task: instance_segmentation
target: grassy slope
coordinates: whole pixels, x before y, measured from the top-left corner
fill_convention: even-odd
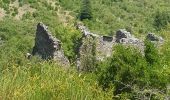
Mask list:
[[[25,14],[21,20],[15,20],[13,16],[8,16],[1,21],[0,26],[0,36],[3,40],[3,44],[0,48],[0,78],[0,99],[4,100],[8,99],[35,100],[60,99],[64,100],[67,99],[75,100],[88,99],[111,99],[111,92],[109,93],[103,92],[97,85],[95,78],[92,78],[91,75],[87,76],[77,74],[77,72],[73,70],[73,71],[69,70],[69,71],[63,69],[57,65],[53,64],[52,62],[48,62],[42,61],[38,58],[33,58],[32,60],[28,60],[25,58],[25,54],[32,51],[32,48],[34,44],[34,39],[36,28],[37,22],[43,22],[48,25],[53,34],[62,40],[64,45],[63,48],[65,48],[66,55],[73,55],[71,50],[72,43],[70,42],[73,37],[75,38],[79,32],[71,25],[64,26],[64,24],[59,20],[59,16],[57,15],[57,11],[46,5],[45,1],[41,1],[38,7],[36,7],[36,11],[34,14],[34,18],[30,13]],[[37,3],[31,3],[31,6],[37,5]],[[70,50],[68,52],[67,48]]]
[[[27,0],[30,2],[26,2],[23,0],[21,0],[20,5],[21,6],[24,4],[30,4],[32,8],[37,10],[32,14],[28,13],[20,20],[14,20],[15,14],[9,14],[4,20],[0,22],[0,36],[4,42],[4,43],[0,48],[0,99],[45,99],[49,98],[54,99],[98,99],[105,99],[107,100],[112,99],[111,96],[112,93],[107,93],[102,91],[97,85],[95,79],[92,75],[79,75],[73,71],[68,71],[63,70],[55,64],[47,62],[42,61],[38,58],[34,58],[30,61],[24,58],[25,53],[31,52],[32,48],[34,44],[34,39],[37,22],[43,22],[50,27],[49,28],[55,36],[62,40],[64,49],[67,56],[74,59],[74,55],[72,46],[74,45],[72,41],[75,37],[75,36],[79,36],[79,32],[73,27],[74,19],[67,21],[63,21],[61,16],[65,15],[64,12],[65,10],[70,11],[70,15],[76,17],[79,11],[81,2],[78,0],[60,0],[60,2],[56,3],[56,7],[54,8],[50,6],[51,4],[46,3],[46,0]],[[145,33],[149,31],[155,31],[155,30],[152,24],[152,16],[156,11],[157,9],[164,10],[168,9],[169,0],[143,0],[145,1],[137,0],[133,0],[133,2],[129,2],[129,0],[122,2],[109,2],[112,0],[92,0],[93,4],[93,10],[94,20],[85,22],[94,32],[98,32],[104,34],[114,34],[115,31],[120,28],[129,28],[136,34],[141,33]],[[167,37],[165,45],[163,51],[169,55],[169,42],[168,38],[170,38],[168,29],[160,32],[163,36]],[[11,13],[8,7],[9,7],[8,2],[5,3],[1,1],[9,1],[7,0],[0,0],[1,7],[6,8],[7,13]],[[167,64],[163,70],[165,70],[169,73],[168,67],[170,64]],[[168,62],[170,58],[168,56],[163,60]],[[62,6],[62,10],[59,7],[59,3]],[[58,15],[58,9],[60,9],[60,15]],[[69,25],[65,25],[66,22]],[[146,5],[145,7],[142,5]]]
[[[24,60],[25,62],[23,66],[21,66],[11,62],[7,64],[12,64],[12,65],[1,72],[0,85],[0,99],[3,100],[11,99],[30,100],[38,100],[57,99],[65,100],[67,99],[72,100],[95,99],[97,100],[102,99],[111,100],[111,97],[108,92],[107,94],[100,89],[92,78],[81,75],[79,75],[76,73],[72,71],[68,71],[63,70],[56,65],[51,63],[38,61],[29,61]]]
[[[170,1],[166,0],[142,0],[91,0],[93,16],[95,18],[91,21],[88,21],[86,22],[89,27],[96,32],[98,32],[104,34],[108,34],[112,35],[116,32],[115,31],[121,28],[125,28],[131,31],[132,31],[133,34],[139,35],[141,32],[141,34],[145,34],[148,32],[156,32],[153,25],[154,15],[157,11],[166,11],[168,12],[170,7],[169,6]],[[59,3],[65,7],[65,9],[73,11],[77,14],[80,10],[81,0],[63,0]],[[74,3],[69,3],[72,2]]]

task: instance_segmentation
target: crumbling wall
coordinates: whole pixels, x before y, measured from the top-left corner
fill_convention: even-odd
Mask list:
[[[85,35],[87,36],[83,36],[82,39],[82,44],[79,49],[79,52],[77,62],[77,69],[80,71],[90,71],[94,69],[95,69],[96,57],[95,59],[96,55],[96,49],[95,45],[96,47],[96,42],[95,37],[94,37],[90,35]]]
[[[79,48],[79,52],[77,60],[77,66],[78,70],[86,70],[88,65],[88,69],[90,68],[89,65],[89,64],[93,64],[90,62],[94,62],[93,65],[94,66],[96,61],[102,61],[106,59],[106,58],[111,56],[114,50],[114,46],[118,44],[121,44],[125,46],[131,46],[135,47],[140,51],[143,56],[144,54],[144,50],[145,48],[144,41],[139,39],[134,36],[129,32],[128,32],[124,29],[120,29],[117,31],[115,36],[101,36],[93,33],[86,27],[82,24],[78,23],[77,25],[77,29],[81,31],[82,35],[82,43],[80,47]],[[160,41],[161,44],[163,40],[162,38],[157,36],[153,34],[148,34],[146,38],[150,40],[151,41]],[[91,59],[89,55],[93,56],[93,60]],[[95,67],[90,67],[93,69]],[[90,40],[91,42],[88,41]]]
[[[144,55],[144,47],[145,49],[144,42],[143,41],[135,37],[129,32],[128,32],[124,29],[119,29],[116,33],[116,37],[115,35],[116,39],[116,43],[117,43],[127,46],[132,46],[137,48],[141,53],[142,54]]]
[[[34,45],[32,53],[33,55],[37,55],[39,56],[43,59],[47,60],[49,59],[53,59],[53,60],[58,62],[60,64],[65,66],[69,66],[70,65],[69,63],[69,59],[68,61],[67,57],[65,57],[64,53],[61,47],[61,41],[54,37],[52,35],[48,30],[48,27],[46,26],[42,23],[38,23],[36,32],[35,43],[35,47]]]
[[[96,46],[96,60],[98,61],[102,61],[106,58],[111,56],[112,55],[113,47],[115,43],[115,38],[110,36],[101,36],[97,39],[96,43],[97,41]]]

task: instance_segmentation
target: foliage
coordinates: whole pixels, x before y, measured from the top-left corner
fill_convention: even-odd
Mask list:
[[[0,59],[1,59],[0,64],[0,99],[27,100],[40,100],[53,99],[51,100],[60,99],[73,99],[77,100],[86,99],[92,99],[101,100],[105,99],[107,100],[111,100],[112,98],[111,92],[104,92],[97,84],[93,75],[89,75],[79,74],[73,69],[67,70],[58,65],[52,61],[43,61],[37,57],[32,57],[29,61],[25,56],[26,52],[31,52],[34,44],[34,35],[36,30],[35,28],[37,23],[32,22],[25,20],[20,21],[16,21],[11,19],[4,19],[0,24],[0,36],[4,42],[0,47],[0,54],[1,52]]]
[[[95,70],[96,66],[96,55],[95,57],[96,53],[95,51],[96,47],[95,49],[96,42],[95,38],[91,36],[88,36],[84,37],[85,38],[81,41],[82,43],[82,44],[80,48],[81,50],[79,51],[83,54],[80,55],[80,59],[79,59],[81,63],[81,66],[78,67],[81,67],[77,70],[83,71],[87,71],[91,72]]]
[[[23,65],[19,64],[16,64],[18,63],[14,61],[15,57],[14,59],[13,57],[13,61],[11,61],[5,65],[4,64],[5,69],[1,71],[0,86],[0,98],[2,99],[25,100],[42,100],[53,99],[51,100],[60,99],[73,99],[77,100],[88,99],[93,99],[100,100],[98,99],[104,100],[104,99],[108,100],[112,99],[110,94],[111,93],[102,91],[97,85],[94,80],[84,76],[85,75],[78,74],[74,71],[69,70],[71,71],[64,70],[53,62],[46,62],[39,60],[38,61],[36,57],[30,61],[24,58],[22,59],[24,60]]]
[[[144,34],[148,32],[156,32],[157,27],[153,24],[155,19],[155,13],[159,11],[168,13],[169,15],[169,5],[170,1],[164,0],[149,0],[151,1],[145,0],[141,0],[143,1],[137,0],[90,0],[91,4],[91,11],[93,15],[93,20],[88,20],[88,22],[86,25],[92,30],[96,30],[94,31],[100,33],[105,34],[109,34],[113,35],[115,32],[117,30],[121,28],[126,28],[131,29],[134,34],[139,34],[137,33]],[[61,4],[65,9],[75,12],[72,14],[76,17],[81,11],[81,1],[83,0],[61,0],[59,4]],[[160,19],[163,20],[165,19]]]
[[[161,76],[158,72],[156,72],[160,70],[158,70],[147,65],[147,63],[145,59],[136,49],[127,47],[118,46],[112,57],[108,59],[99,66],[100,70],[99,77],[99,84],[105,89],[109,88],[112,84],[115,88],[114,94],[119,96],[119,98],[123,98],[136,99],[142,99],[146,98],[155,99],[163,99],[166,95],[166,85],[170,82],[165,79],[169,77],[162,73],[161,72]]]
[[[141,56],[137,50],[133,48],[124,48],[120,46],[116,47],[116,50],[113,55],[104,62],[98,63],[97,67],[94,60],[95,50],[92,50],[92,55],[84,55],[86,69],[89,69],[98,67],[97,72],[99,75],[97,81],[95,73],[85,74],[79,74],[73,69],[75,68],[74,63],[75,63],[77,47],[79,47],[81,34],[74,27],[75,19],[84,9],[81,4],[83,0],[18,0],[19,4],[19,7],[14,7],[10,6],[14,4],[15,0],[0,0],[0,8],[2,8],[6,11],[6,15],[1,21],[0,17],[0,36],[2,43],[0,43],[0,99],[32,99],[30,100],[45,99],[87,99],[107,100],[116,99],[141,99],[143,100],[147,98],[153,99],[161,99],[170,95],[170,90],[166,90],[167,84],[170,84],[170,47],[169,49],[170,42],[169,40],[170,36],[169,13],[168,11],[170,2],[169,0],[90,0],[90,4],[84,11],[94,18],[93,19],[83,21],[90,29],[98,34],[113,35],[115,31],[121,28],[125,28],[129,30],[134,34],[141,36],[148,32],[154,32],[163,36],[165,40],[163,45],[157,50],[150,42],[146,42],[145,56]],[[38,22],[42,22],[47,25],[52,34],[61,40],[65,55],[67,56],[72,64],[70,70],[65,70],[63,69],[52,61],[43,61],[37,57],[33,57],[29,60],[25,58],[25,54],[32,51],[35,36],[36,26]],[[18,9],[24,5],[28,5],[36,10],[33,13],[25,12],[21,20],[15,20],[15,16],[21,13]],[[74,18],[68,21],[68,17],[72,17]],[[105,90],[103,91],[100,86]],[[65,20],[64,18],[68,14]],[[96,45],[92,43],[94,47]]]
[[[154,24],[157,30],[161,30],[162,28],[166,28],[166,27],[170,21],[170,12],[166,11],[162,12],[158,11],[155,15]]]
[[[160,58],[158,54],[158,49],[157,49],[155,44],[148,40],[145,40],[145,58],[147,62],[151,65],[158,65],[159,63],[159,58]]]
[[[76,58],[76,56],[77,50],[81,36],[81,34],[79,33],[80,32],[71,27],[64,27],[60,26],[62,27],[57,26],[56,28],[55,26],[55,31],[56,35],[55,33],[56,37],[57,37],[61,40],[63,44],[63,48],[67,57],[68,57],[72,64],[75,60]]]
[[[90,0],[83,0],[82,8],[80,14],[80,20],[88,19],[88,20],[92,19],[92,15],[91,8]]]

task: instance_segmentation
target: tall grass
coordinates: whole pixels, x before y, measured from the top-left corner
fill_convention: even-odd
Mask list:
[[[87,75],[79,74],[75,71],[67,70],[60,67],[58,65],[51,62],[37,61],[36,62],[32,61],[25,61],[27,62],[23,65],[25,66],[20,66],[12,62],[8,62],[13,64],[12,65],[12,66],[5,69],[1,72],[0,79],[0,99],[3,100],[52,100],[50,99],[57,100],[104,100],[108,100],[112,99],[112,92],[105,92],[100,89],[94,79],[89,76],[88,78]]]

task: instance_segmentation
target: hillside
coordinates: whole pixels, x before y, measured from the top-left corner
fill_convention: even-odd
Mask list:
[[[82,2],[89,1],[89,0],[0,0],[0,99],[5,100],[11,99],[22,100],[46,100],[50,99],[54,100],[58,99],[81,100],[110,100],[114,99],[119,100],[131,99],[134,100],[170,100],[170,39],[170,1],[168,0],[91,0],[88,6]],[[51,33],[51,35],[61,41],[61,50],[63,50],[63,55],[69,60],[70,66],[68,69],[53,60],[44,60],[37,56],[31,56],[31,60],[26,57],[29,52],[31,54],[36,43],[37,23],[43,22]],[[134,48],[134,46],[122,46],[121,43],[116,43],[114,46],[112,42],[117,33],[121,29],[125,29],[126,32],[142,42],[143,53],[141,55],[139,48]],[[155,33],[156,36],[162,37],[163,41],[160,46],[158,41],[153,43],[145,39],[148,33]],[[103,38],[111,39],[111,41],[100,47],[101,43],[95,42],[100,40],[95,36],[103,36]],[[89,10],[90,18],[81,20],[81,15],[84,11],[83,9]],[[83,25],[84,33],[89,32],[93,33],[92,36],[83,37],[83,31],[78,25]],[[77,61],[80,60],[84,70],[83,71],[77,70]],[[110,55],[106,58],[102,57],[99,59],[106,59],[101,61],[96,60],[96,55]],[[101,51],[103,53],[97,53],[97,51]],[[104,47],[108,46],[109,50]]]

